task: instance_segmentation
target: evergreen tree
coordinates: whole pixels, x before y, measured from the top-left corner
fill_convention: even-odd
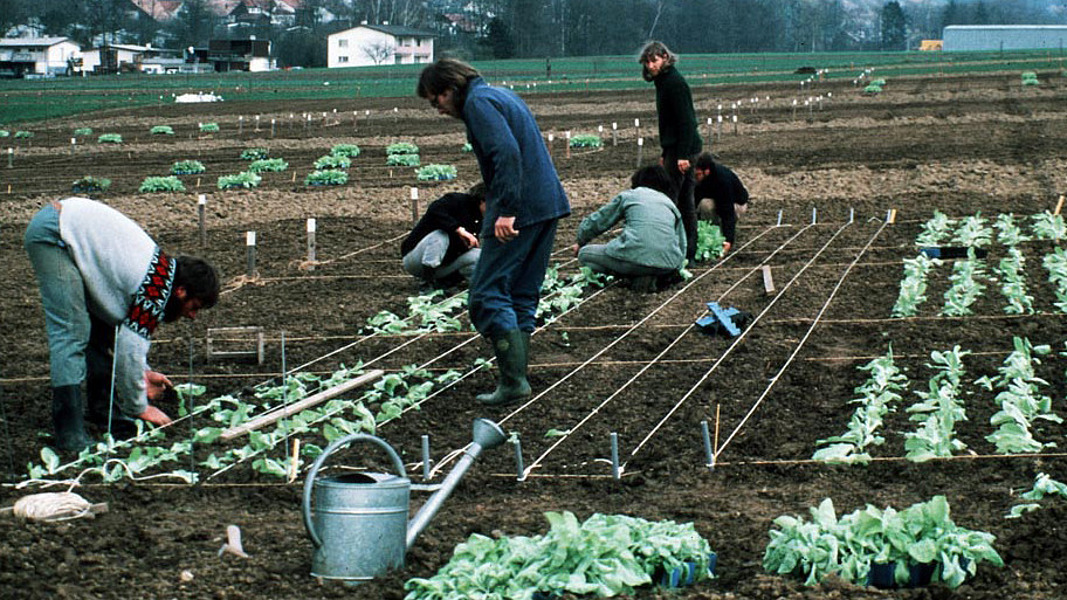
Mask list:
[[[892,0],[883,6],[881,14],[881,33],[883,50],[906,50],[907,30],[907,25],[904,11],[897,0]]]

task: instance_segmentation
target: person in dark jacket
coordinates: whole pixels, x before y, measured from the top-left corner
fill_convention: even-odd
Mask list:
[[[655,165],[640,168],[631,178],[631,189],[620,193],[607,204],[583,219],[577,231],[577,242],[572,248],[580,263],[594,271],[632,280],[632,287],[636,289],[650,289],[657,278],[675,273],[684,266],[686,239],[680,213],[671,199],[673,190],[669,176],[663,166]],[[606,244],[589,244],[595,237],[612,229],[620,221],[624,221],[623,232]]]
[[[148,368],[147,357],[153,332],[160,323],[177,321],[181,317],[195,319],[199,311],[213,306],[219,297],[219,280],[215,268],[202,259],[186,256],[169,257],[139,225],[112,207],[90,199],[73,197],[46,204],[31,220],[24,237],[24,244],[38,281],[44,309],[50,356],[54,444],[58,450],[77,452],[91,444],[83,426],[86,412],[80,385],[87,383],[88,420],[118,437],[128,437],[136,431],[134,418],[165,426],[172,419],[149,401],[159,400],[172,382],[164,375]]]
[[[410,274],[427,282],[447,286],[461,276],[469,281],[481,252],[478,238],[485,209],[485,185],[480,183],[465,193],[456,192],[446,194],[430,204],[407,238],[400,244],[404,270]]]
[[[694,262],[697,238],[697,217],[694,196],[694,177],[691,166],[702,149],[702,141],[699,134],[691,92],[687,82],[675,66],[678,58],[663,42],[654,41],[647,44],[642,51],[638,61],[643,67],[643,79],[654,83],[656,90],[656,103],[660,142],[662,152],[660,161],[670,174],[676,193],[674,200],[682,216],[687,238],[686,258],[690,263]]]
[[[453,58],[442,58],[422,70],[415,92],[442,114],[462,120],[486,187],[486,211],[480,239],[482,252],[469,284],[469,312],[476,330],[492,342],[498,363],[498,384],[492,393],[478,395],[478,402],[490,405],[508,404],[529,397],[532,392],[526,377],[530,336],[536,327],[536,312],[554,241],[558,220],[570,213],[569,203],[538,126],[528,106],[512,91],[488,85],[473,66]]]
[[[696,181],[695,196],[698,202],[698,214],[701,219],[710,220],[719,225],[726,240],[723,252],[728,252],[735,243],[736,225],[738,218],[748,209],[749,193],[737,175],[726,166],[716,162],[710,153],[702,153],[695,162],[695,177]]]

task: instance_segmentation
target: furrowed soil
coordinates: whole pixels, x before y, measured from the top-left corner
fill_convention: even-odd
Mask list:
[[[641,588],[632,598],[806,599],[811,598],[1063,598],[1067,500],[1053,497],[1018,520],[1004,517],[1040,472],[1067,482],[1067,464],[1054,446],[1037,456],[1000,457],[988,440],[996,395],[971,382],[995,374],[1019,336],[1054,349],[1036,368],[1055,412],[1065,415],[1065,322],[1041,259],[1058,244],[1036,240],[1021,244],[1034,313],[1007,315],[998,282],[989,280],[970,317],[940,317],[952,261],[935,269],[917,318],[891,319],[906,258],[914,257],[921,226],[938,210],[954,218],[1015,214],[1018,222],[1055,207],[1067,184],[1067,83],[1058,72],[1039,72],[1041,86],[1021,87],[1019,73],[894,80],[876,97],[840,81],[800,91],[794,85],[693,88],[702,135],[718,157],[740,175],[754,198],[739,230],[737,247],[722,261],[697,264],[687,282],[650,294],[612,284],[533,336],[530,374],[536,400],[526,405],[484,409],[472,397],[493,385],[491,374],[481,370],[376,431],[400,453],[414,482],[422,482],[422,435],[428,435],[438,484],[455,462],[445,456],[470,441],[472,420],[487,416],[518,437],[529,476],[519,481],[513,443],[484,452],[407,554],[406,567],[354,588],[311,578],[312,547],[301,518],[305,468],[293,483],[254,471],[251,459],[219,474],[182,460],[202,475],[196,486],[165,478],[105,484],[87,475],[76,492],[110,510],[91,519],[35,524],[0,513],[0,594],[5,598],[402,598],[406,579],[432,576],[469,535],[530,536],[547,532],[546,511],[572,511],[582,520],[597,512],[692,523],[719,556],[715,579],[681,589]],[[86,175],[109,178],[112,187],[97,197],[139,221],[167,252],[201,254],[219,266],[227,285],[219,304],[192,323],[166,324],[157,331],[149,361],[175,380],[207,385],[208,395],[239,394],[289,368],[322,374],[360,361],[390,371],[414,364],[466,372],[490,350],[469,331],[411,337],[366,334],[367,319],[386,309],[403,315],[420,285],[401,271],[398,246],[413,220],[409,187],[419,186],[420,204],[478,182],[478,171],[460,122],[439,116],[416,98],[275,104],[170,105],[25,125],[34,137],[2,140],[15,150],[0,168],[0,394],[3,422],[1,506],[43,488],[18,487],[51,433],[48,352],[38,290],[22,245],[23,230],[41,204],[70,194],[72,181]],[[871,504],[899,509],[945,494],[957,525],[994,534],[1004,568],[984,564],[956,591],[941,585],[885,592],[831,578],[816,587],[762,570],[761,561],[776,516],[803,515],[829,497],[841,515]],[[635,165],[657,160],[654,91],[638,92],[525,95],[550,144],[574,213],[560,223],[554,260],[564,275],[575,271],[569,249],[579,220],[626,187]],[[967,351],[964,396],[968,419],[955,432],[967,448],[951,459],[916,463],[903,459],[905,434],[917,428],[905,410],[932,376],[929,354],[958,346]],[[886,440],[866,467],[811,462],[818,441],[845,432],[866,373],[856,368],[891,349],[910,386],[881,431]],[[216,178],[245,169],[241,151],[259,146],[289,162],[288,171],[267,173],[254,191],[219,191]],[[260,326],[264,335],[264,360],[207,356],[209,329]],[[460,174],[454,182],[418,183],[411,168],[386,166],[386,146],[399,140],[419,144],[422,164],[454,164]],[[303,184],[313,162],[340,142],[359,145],[346,185],[321,189]],[[719,338],[693,327],[712,300],[759,317],[739,340]],[[206,173],[181,176],[186,193],[139,193],[140,182],[190,158],[204,162]],[[389,470],[378,452],[355,446],[330,462]],[[248,559],[218,553],[230,524],[240,526]],[[1034,438],[1065,447],[1065,426],[1039,421]],[[566,134],[599,133],[603,148],[565,150]],[[308,269],[308,218],[317,223],[314,269]],[[611,433],[618,434],[621,477],[612,478]],[[207,195],[205,240],[198,229],[197,195]],[[717,451],[715,469],[708,469],[701,422]],[[1007,251],[994,241],[987,262],[987,275]],[[173,440],[208,423],[175,423]],[[95,143],[103,132],[123,135],[121,145]],[[149,135],[152,126],[171,125],[174,136]],[[72,132],[81,126],[94,130],[71,145]],[[254,276],[246,239],[255,231]],[[200,134],[203,122],[218,122],[219,133]],[[723,104],[724,124],[706,125]],[[321,436],[307,435],[301,443],[326,445]],[[764,264],[773,278],[773,292],[765,289]],[[428,497],[416,489],[412,511]],[[214,448],[198,448],[197,462]]]

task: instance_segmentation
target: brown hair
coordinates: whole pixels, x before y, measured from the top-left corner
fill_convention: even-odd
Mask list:
[[[641,52],[637,62],[643,65],[643,76],[646,81],[652,81],[652,78],[644,65],[649,61],[657,57],[662,57],[666,59],[666,66],[672,66],[677,62],[678,56],[674,53],[663,43],[659,41],[652,41],[647,43]]]
[[[446,57],[438,60],[424,68],[420,75],[416,90],[417,96],[429,99],[451,89],[457,99],[462,100],[466,94],[466,90],[470,80],[480,75],[477,69],[466,63],[457,59]],[[462,102],[457,105],[461,106]]]

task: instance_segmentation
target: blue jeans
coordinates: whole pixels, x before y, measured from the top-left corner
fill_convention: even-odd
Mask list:
[[[50,354],[51,382],[53,387],[79,385],[86,377],[86,353],[94,325],[105,326],[91,317],[87,307],[84,281],[59,234],[59,210],[48,204],[31,219],[24,238],[24,245],[37,277],[45,315]]]
[[[557,224],[557,219],[523,226],[516,238],[504,244],[492,236],[492,224],[488,222],[483,230],[481,255],[470,282],[469,293],[469,310],[472,322],[479,333],[491,338],[512,330],[531,332],[536,328],[536,314],[541,288],[552,251]]]
[[[443,278],[457,271],[466,278],[470,279],[480,255],[480,248],[471,248],[448,264],[442,264],[442,260],[447,252],[450,243],[448,234],[442,230],[435,230],[426,236],[409,252],[402,258],[404,270],[413,276],[422,279],[427,279],[426,268],[433,269],[433,276],[434,280]]]

